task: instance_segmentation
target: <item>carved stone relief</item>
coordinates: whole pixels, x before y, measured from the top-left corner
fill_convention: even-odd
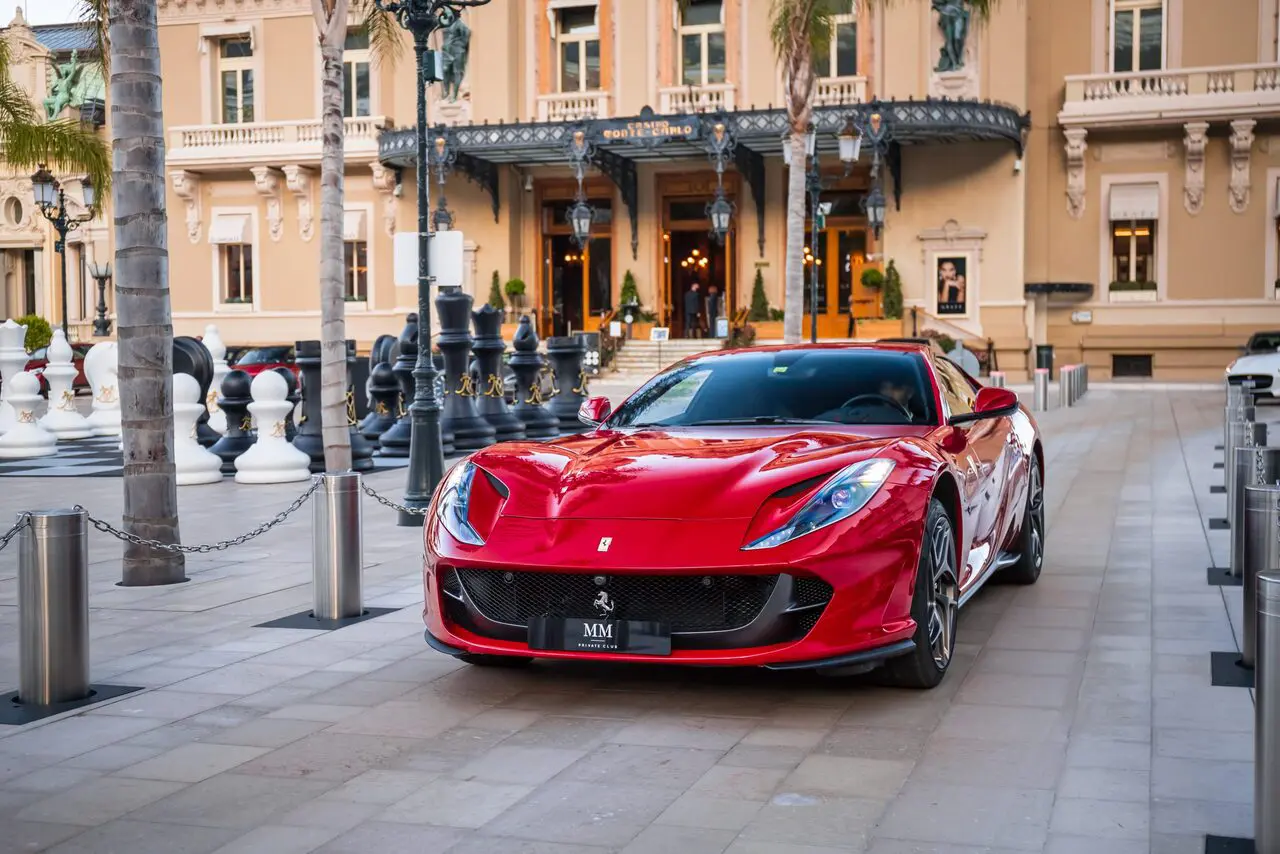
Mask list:
[[[1247,209],[1250,199],[1250,159],[1254,136],[1255,119],[1242,119],[1231,121],[1230,150],[1231,168],[1229,182],[1229,202],[1232,211],[1238,214],[1242,213]]]
[[[187,234],[191,243],[199,243],[202,224],[200,189],[200,177],[195,173],[183,170],[175,170],[170,173],[170,178],[175,194],[185,202],[186,212]]]
[[[283,231],[283,196],[279,171],[270,167],[260,166],[251,168],[256,190],[267,199],[267,216],[268,230],[271,240],[277,242],[281,239]]]
[[[1086,173],[1085,154],[1088,147],[1086,130],[1081,128],[1070,128],[1063,131],[1066,139],[1065,149],[1067,169],[1067,204],[1069,215],[1076,220],[1084,214],[1086,197]]]
[[[383,220],[385,232],[389,237],[394,237],[396,230],[397,199],[395,194],[396,182],[396,170],[385,166],[380,161],[372,161],[370,165],[372,172],[372,183],[374,188],[383,195]]]
[[[1184,186],[1184,207],[1190,215],[1197,215],[1203,207],[1205,188],[1205,153],[1207,142],[1207,133],[1209,126],[1207,122],[1195,122],[1184,125],[1184,143],[1186,163]]]
[[[314,222],[312,192],[313,170],[294,164],[283,166],[287,188],[294,194],[297,201],[299,229],[300,237],[305,241],[310,241],[314,235]]]

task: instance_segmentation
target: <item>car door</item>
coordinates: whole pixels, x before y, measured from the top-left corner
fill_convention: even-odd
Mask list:
[[[996,547],[995,534],[1001,500],[1001,467],[1009,426],[1007,418],[989,418],[963,424],[956,427],[964,437],[964,446],[954,457],[964,479],[963,495],[966,529],[969,533],[970,549],[961,578],[961,588],[967,587],[990,562]],[[976,390],[963,372],[946,358],[935,358],[935,364],[949,416],[972,412],[976,401]]]

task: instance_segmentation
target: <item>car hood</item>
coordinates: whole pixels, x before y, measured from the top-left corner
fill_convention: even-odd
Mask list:
[[[1241,373],[1275,373],[1280,371],[1280,352],[1272,352],[1270,353],[1261,353],[1242,356],[1233,361],[1228,367],[1228,373],[1236,374]]]
[[[511,490],[502,515],[534,518],[697,519],[752,518],[766,498],[778,490],[812,478],[827,475],[853,462],[879,455],[900,460],[920,451],[904,452],[899,439],[926,436],[933,428],[905,428],[897,426],[794,432],[794,428],[740,428],[733,433],[708,436],[705,430],[673,431],[601,431],[548,443],[504,443],[473,455],[472,461],[500,480]],[[895,470],[894,479],[905,478],[905,471]]]

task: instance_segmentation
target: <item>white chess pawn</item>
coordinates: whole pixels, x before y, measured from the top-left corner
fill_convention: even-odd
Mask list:
[[[121,436],[121,417],[118,384],[118,350],[115,342],[101,342],[92,346],[84,358],[84,369],[93,395],[92,412],[87,419],[95,436]]]
[[[211,429],[221,434],[226,432],[227,427],[226,416],[218,407],[217,400],[223,380],[230,369],[225,357],[227,349],[215,324],[207,324],[202,342],[211,355],[213,364],[213,378],[205,401],[209,416],[208,423]]]
[[[198,381],[188,374],[176,373],[173,378],[176,480],[178,485],[194,485],[220,482],[223,478],[221,471],[221,459],[199,444],[196,437],[196,424],[204,409],[200,399],[200,390]]]
[[[28,356],[25,346],[27,327],[8,318],[0,327],[0,435],[13,428],[16,422],[16,413],[9,400],[8,381],[19,373],[24,371],[28,362]]]
[[[81,439],[93,436],[93,431],[89,423],[76,407],[73,383],[78,372],[73,363],[73,352],[62,329],[57,327],[53,332],[53,338],[47,350],[47,363],[43,374],[49,385],[48,412],[38,423],[60,440]]]
[[[275,371],[264,371],[252,380],[251,393],[253,401],[247,406],[258,427],[258,434],[255,443],[235,460],[237,483],[263,484],[302,481],[312,477],[309,469],[310,459],[307,454],[295,448],[285,437],[285,420],[293,405],[286,399],[288,392],[286,380]]]
[[[40,384],[36,376],[28,372],[21,372],[7,379],[6,385],[9,390],[9,401],[15,410],[15,425],[0,438],[0,458],[26,458],[52,455],[56,453],[56,437],[42,428],[37,421],[35,413],[40,400],[39,392]]]

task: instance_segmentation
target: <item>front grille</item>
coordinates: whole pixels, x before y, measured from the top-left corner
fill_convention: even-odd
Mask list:
[[[595,616],[594,601],[603,589],[616,604],[612,619],[660,621],[669,624],[673,633],[730,631],[750,624],[760,613],[778,580],[778,575],[616,575],[605,577],[605,584],[596,584],[597,575],[545,572],[506,572],[498,570],[460,569],[456,572],[474,606],[490,621],[526,627],[530,619],[538,616],[561,617]]]
[[[831,585],[817,578],[798,576],[794,580],[795,604],[800,607],[826,604],[833,595],[833,589]]]
[[[461,598],[462,594],[462,588],[456,570],[452,568],[446,568],[440,573],[441,585],[444,592],[455,598]]]
[[[1254,390],[1265,390],[1270,389],[1273,381],[1273,377],[1269,375],[1235,375],[1229,378],[1230,385],[1242,385],[1246,382],[1251,382]]]

